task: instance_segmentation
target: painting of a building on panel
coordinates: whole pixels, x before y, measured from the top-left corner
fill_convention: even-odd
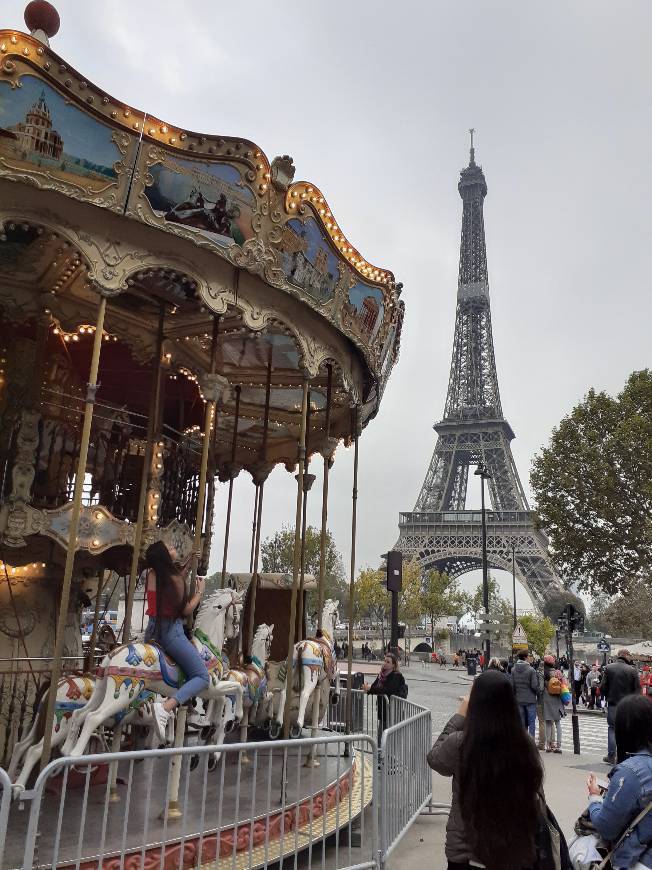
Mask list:
[[[344,307],[346,312],[365,338],[372,340],[376,337],[383,321],[384,311],[383,294],[380,288],[358,282],[348,291],[348,300]]]
[[[117,174],[113,165],[123,158],[117,146],[112,140],[113,130],[69,103],[55,90],[46,83],[34,76],[26,75],[20,78],[21,86],[13,89],[6,83],[0,83],[0,158],[29,170],[38,168],[67,181],[78,184],[83,177],[86,186],[100,190],[117,181]]]
[[[164,163],[154,165],[150,170],[154,183],[144,191],[155,214],[162,217],[168,222],[183,225],[199,230],[201,234],[222,245],[242,244],[254,235],[252,223],[256,202],[253,192],[245,185],[237,168],[228,164],[214,163],[168,157]]]
[[[294,219],[289,220],[284,228],[280,245],[283,271],[290,282],[305,291],[316,301],[321,303],[329,301],[333,296],[339,275],[338,260],[314,218],[310,217],[305,221]]]

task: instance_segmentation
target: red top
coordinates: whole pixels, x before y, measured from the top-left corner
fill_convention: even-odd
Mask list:
[[[164,602],[164,605],[161,609],[162,612],[158,613],[156,589],[150,589],[148,588],[146,592],[147,598],[147,615],[149,616],[174,619],[179,617],[179,607],[173,607],[169,602]]]

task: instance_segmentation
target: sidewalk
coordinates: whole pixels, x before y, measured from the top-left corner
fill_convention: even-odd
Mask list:
[[[591,770],[604,777],[609,768],[598,757],[585,755],[576,756],[572,754],[555,755],[542,753],[546,773],[544,787],[548,804],[555,815],[567,838],[571,836],[574,822],[587,805],[586,780]],[[417,819],[392,854],[388,864],[389,870],[423,870],[425,865],[430,870],[446,870],[447,864],[444,853],[445,835],[447,816],[431,816],[423,815]],[[433,773],[433,802],[450,803],[451,791],[451,780]]]

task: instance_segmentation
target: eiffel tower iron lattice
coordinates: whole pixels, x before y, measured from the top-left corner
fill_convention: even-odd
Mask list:
[[[529,593],[536,607],[541,609],[549,598],[563,590],[563,586],[551,563],[546,535],[537,526],[537,514],[530,510],[510,448],[514,433],[502,412],[493,345],[483,211],[487,187],[482,168],[476,164],[472,137],[469,166],[462,170],[458,188],[463,204],[456,319],[451,366],[443,419],[433,427],[438,437],[429,467],[413,512],[400,514],[397,548],[408,558],[416,558],[424,570],[435,568],[457,577],[482,565],[482,517],[479,511],[465,510],[469,468],[483,462],[491,476],[487,481],[492,510],[486,511],[488,564],[491,568],[511,571],[514,547],[516,574]]]

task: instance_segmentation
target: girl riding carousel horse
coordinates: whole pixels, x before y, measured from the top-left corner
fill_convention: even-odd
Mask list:
[[[204,578],[197,578],[196,592],[188,599],[185,581],[189,568],[188,564],[178,567],[176,563],[177,553],[173,548],[169,548],[161,540],[149,546],[145,554],[146,566],[146,591],[149,621],[145,633],[145,642],[155,641],[176,662],[185,675],[185,681],[175,694],[164,701],[155,703],[153,712],[160,739],[164,742],[167,723],[175,708],[206,690],[209,684],[209,675],[206,665],[199,652],[185,634],[183,617],[193,613],[200,603],[205,584]]]

